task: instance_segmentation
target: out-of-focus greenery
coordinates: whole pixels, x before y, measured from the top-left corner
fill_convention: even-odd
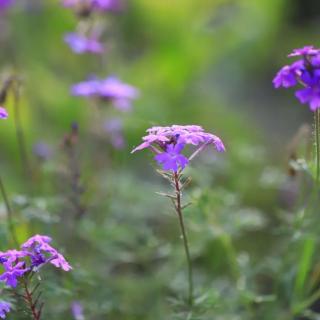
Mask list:
[[[0,123],[1,155],[0,170],[15,209],[17,233],[21,242],[34,233],[51,235],[73,266],[73,271],[64,275],[49,268],[41,272],[43,296],[45,303],[44,319],[71,319],[70,304],[76,300],[83,304],[86,319],[135,320],[160,319],[218,320],[255,319],[320,319],[316,314],[319,284],[317,206],[304,206],[317,196],[306,197],[310,189],[311,173],[294,161],[295,170],[289,176],[286,164],[288,150],[285,146],[303,121],[312,121],[312,114],[294,100],[292,93],[273,92],[271,82],[275,73],[286,61],[286,54],[294,47],[316,42],[318,21],[307,23],[316,13],[307,10],[300,12],[301,1],[269,0],[128,0],[127,7],[121,14],[106,14],[104,19],[108,26],[105,41],[109,49],[102,59],[87,55],[74,55],[63,41],[63,35],[76,27],[76,17],[57,1],[25,0],[0,18],[4,26],[0,36],[1,49],[0,58],[3,75],[14,72],[23,78],[21,105],[23,124],[32,171],[32,179],[23,173],[16,140],[11,95],[6,104],[11,118]],[[192,183],[184,193],[185,201],[193,204],[184,210],[194,268],[196,299],[191,313],[186,306],[187,279],[185,258],[177,219],[167,199],[155,193],[168,190],[167,184],[157,172],[151,156],[147,151],[131,155],[130,150],[139,143],[144,132],[150,125],[197,124],[222,137],[228,151],[222,155],[209,150],[203,153],[184,174],[192,177]],[[139,89],[141,94],[131,113],[121,115],[108,106],[97,109],[84,100],[70,96],[70,86],[93,74],[104,77],[113,73]],[[72,194],[69,158],[62,146],[64,137],[74,122],[79,124],[79,138],[75,148],[84,192],[80,199],[86,210],[81,219],[68,200]],[[100,127],[104,121],[116,115],[124,118],[126,146],[123,150],[114,150]],[[47,162],[39,161],[32,153],[33,144],[43,141],[51,146],[53,154]],[[0,250],[8,249],[5,211],[2,205],[0,212]],[[304,144],[300,142],[293,146],[299,157],[304,157]],[[18,311],[8,319],[26,319]],[[305,1],[305,9],[312,5],[312,1]]]

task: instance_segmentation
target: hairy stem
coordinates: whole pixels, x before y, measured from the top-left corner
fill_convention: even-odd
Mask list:
[[[176,194],[175,205],[175,209],[177,213],[179,220],[180,227],[182,235],[186,257],[187,258],[188,272],[188,278],[189,290],[188,301],[190,306],[192,306],[193,302],[193,282],[192,269],[192,265],[189,248],[187,235],[186,233],[183,216],[182,209],[181,200],[181,196],[180,177],[178,173],[174,173],[174,185]]]
[[[28,282],[26,278],[24,277],[23,276],[22,280],[25,293],[24,296],[25,301],[27,305],[30,310],[32,317],[33,320],[40,320],[41,318],[41,313],[43,305],[42,303],[38,311],[37,308],[37,301],[33,301],[33,292],[30,291],[28,287]]]
[[[13,211],[10,204],[2,178],[0,177],[0,191],[4,201],[7,213],[8,228],[12,239],[15,245],[17,246],[19,245],[16,234],[13,221]]]

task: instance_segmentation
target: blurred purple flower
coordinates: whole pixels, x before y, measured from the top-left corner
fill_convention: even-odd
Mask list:
[[[110,101],[114,106],[116,108],[122,111],[129,111],[131,107],[132,100],[136,99],[139,95],[138,90],[134,87],[125,83],[121,82],[118,78],[112,76],[101,80],[93,79],[76,84],[71,88],[71,93],[76,96],[82,96],[90,98],[100,98],[104,100]]]
[[[8,118],[8,114],[5,108],[1,107],[0,108],[0,119],[7,119]]]
[[[90,10],[99,11],[112,11],[116,12],[122,10],[124,6],[123,5],[123,1],[121,0],[63,0],[62,2],[65,7],[70,7],[74,9],[85,8],[87,8],[90,12]]]
[[[36,155],[39,159],[44,161],[49,159],[52,155],[53,151],[52,150],[48,144],[40,141],[40,142],[37,143],[33,145],[33,151],[34,155]]]
[[[5,319],[6,318],[6,314],[10,312],[11,305],[8,303],[4,301],[1,301],[0,299],[0,317],[1,319]]]
[[[290,65],[284,66],[277,74],[273,80],[273,84],[276,89],[282,87],[287,88],[292,87],[298,84],[302,85],[301,89],[296,90],[295,95],[298,100],[303,104],[309,104],[310,110],[314,111],[320,108],[320,50],[315,48],[312,46],[307,46],[300,49],[294,49],[293,53],[289,54],[289,57],[303,56],[303,58],[298,60]]]
[[[188,162],[193,159],[195,155],[199,153],[206,145],[213,145],[218,152],[224,152],[225,148],[223,143],[220,138],[210,133],[205,132],[202,127],[195,125],[188,125],[184,126],[178,125],[174,125],[169,127],[153,127],[147,130],[148,134],[143,139],[143,143],[134,149],[131,153],[147,148],[149,148],[156,153],[155,160],[162,165],[164,170],[170,170],[177,171],[179,166],[183,170],[188,163]],[[198,147],[194,153],[188,158],[183,155],[182,152],[184,148],[188,144]]]
[[[104,48],[103,44],[98,41],[97,39],[93,38],[88,38],[82,35],[75,33],[69,33],[65,35],[64,40],[70,47],[74,52],[78,54],[87,53],[100,54],[104,52]]]
[[[84,320],[83,308],[82,304],[78,301],[73,301],[71,305],[71,311],[74,319],[77,320]]]
[[[107,11],[119,11],[123,9],[123,2],[120,0],[92,0],[93,7],[98,10]]]
[[[0,0],[0,10],[5,10],[9,8],[9,7],[13,5],[14,1],[15,0]]]
[[[119,118],[112,118],[114,119],[107,120],[104,124],[104,129],[110,138],[112,144],[114,148],[119,149],[120,149],[124,148],[125,144],[124,138],[123,135],[123,127],[122,120]]]

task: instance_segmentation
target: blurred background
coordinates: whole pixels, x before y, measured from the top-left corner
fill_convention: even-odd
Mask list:
[[[300,258],[299,248],[304,235],[296,204],[308,191],[308,178],[288,166],[288,160],[308,156],[313,117],[307,106],[300,105],[291,90],[274,90],[272,80],[278,70],[289,62],[287,56],[294,48],[319,44],[320,2],[309,0],[128,0],[121,12],[104,14],[106,52],[102,57],[74,54],[63,40],[65,34],[74,30],[77,24],[76,15],[57,0],[20,0],[0,16],[0,58],[2,79],[13,73],[22,78],[20,109],[27,150],[29,174],[24,173],[26,164],[20,157],[15,131],[13,98],[9,95],[5,105],[11,117],[0,125],[1,147],[0,170],[16,212],[16,227],[21,242],[34,233],[51,235],[74,267],[73,271],[65,275],[49,271],[42,275],[44,291],[46,319],[73,319],[70,308],[73,301],[83,304],[85,319],[122,319],[126,320],[169,319],[319,319],[315,318],[298,318],[300,312],[292,312],[294,303],[309,293],[294,285]],[[228,152],[219,155],[212,150],[205,151],[184,174],[192,177],[192,183],[184,193],[185,201],[193,203],[185,211],[195,275],[196,306],[192,315],[185,309],[184,302],[187,285],[186,265],[176,217],[167,199],[155,193],[170,189],[158,173],[149,151],[130,154],[133,147],[139,144],[146,129],[154,125],[168,125],[172,124],[197,124],[222,138]],[[122,113],[107,105],[92,105],[90,101],[70,95],[70,86],[94,75],[102,77],[114,75],[139,89],[140,97],[135,101],[131,113]],[[120,147],[115,146],[108,125],[109,119],[120,119],[123,141]],[[7,249],[5,211],[2,205],[0,212],[0,250]],[[305,192],[298,194],[302,179],[305,184]],[[11,319],[25,319],[17,314]]]

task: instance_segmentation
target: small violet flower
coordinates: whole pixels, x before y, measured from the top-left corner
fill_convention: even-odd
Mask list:
[[[8,114],[5,108],[1,107],[0,108],[0,119],[7,119],[8,118]]]
[[[134,87],[125,83],[121,82],[118,78],[112,76],[105,79],[100,80],[94,79],[82,82],[74,85],[71,89],[71,93],[76,96],[81,96],[89,98],[99,98],[103,100],[110,101],[114,106],[116,108],[122,111],[129,111],[131,107],[132,100],[136,99],[139,95],[138,90]]]
[[[143,139],[143,143],[133,149],[132,153],[147,148],[156,153],[155,160],[162,166],[163,170],[172,170],[176,173],[180,167],[182,171],[189,162],[197,154],[207,145],[213,145],[218,152],[224,152],[225,148],[223,143],[220,138],[210,133],[205,132],[202,127],[195,125],[188,125],[184,126],[178,125],[174,125],[169,127],[153,127],[147,130],[147,135],[141,139]],[[197,147],[196,151],[188,158],[184,155],[182,153],[186,145],[192,145]]]
[[[172,144],[167,145],[165,152],[163,152],[155,156],[155,160],[161,165],[162,165],[163,170],[172,170],[177,173],[179,167],[183,170],[188,163],[189,162],[187,158],[183,155],[181,153],[184,147],[184,143],[177,143],[176,145]]]
[[[296,90],[295,95],[298,100],[303,104],[309,104],[310,110],[314,111],[320,108],[320,50],[311,46],[307,46],[299,49],[295,49],[292,53],[287,56],[292,57],[302,57],[290,65],[282,67],[273,80],[273,84],[276,89],[282,87],[287,88],[300,84],[302,88]]]
[[[34,155],[38,157],[40,160],[44,161],[49,160],[53,153],[53,151],[52,149],[47,143],[40,141],[34,144],[32,150]]]
[[[10,312],[11,305],[8,303],[4,301],[1,301],[0,299],[0,317],[1,319],[5,319],[6,318],[6,314]]]
[[[71,305],[71,311],[74,319],[77,320],[82,320],[86,319],[84,317],[83,308],[82,304],[78,301],[73,301]]]
[[[98,41],[97,39],[88,37],[75,33],[69,33],[65,35],[64,40],[70,47],[75,53],[80,54],[85,53],[100,54],[104,52],[104,48],[103,44]]]

